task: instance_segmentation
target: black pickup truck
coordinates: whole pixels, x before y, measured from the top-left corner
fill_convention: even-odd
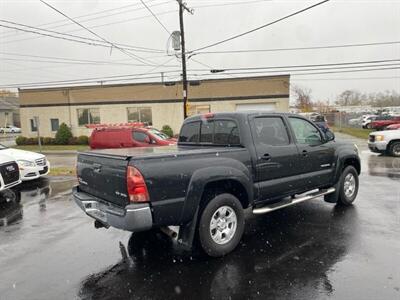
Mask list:
[[[249,208],[255,214],[263,214],[321,196],[328,202],[351,206],[358,192],[360,161],[356,145],[334,141],[334,133],[321,131],[314,123],[297,115],[278,113],[261,113],[241,112],[208,114],[191,117],[184,121],[177,146],[101,150],[79,153],[78,158],[77,173],[79,184],[73,191],[74,199],[81,209],[94,219],[96,228],[110,226],[133,232],[159,230],[176,237],[177,242],[190,247],[197,242],[208,255],[216,257],[227,254],[238,245],[244,230],[244,209]],[[177,233],[170,228],[179,228]]]

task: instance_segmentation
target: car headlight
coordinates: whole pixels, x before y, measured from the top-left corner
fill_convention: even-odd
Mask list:
[[[30,161],[24,160],[18,160],[17,162],[20,167],[34,167],[35,165],[35,163]]]
[[[383,141],[384,140],[384,136],[382,135],[376,135],[375,137],[375,141]]]

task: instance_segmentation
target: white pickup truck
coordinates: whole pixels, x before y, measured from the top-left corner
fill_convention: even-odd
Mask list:
[[[371,132],[369,135],[368,145],[370,150],[377,153],[386,153],[396,157],[400,157],[400,129],[395,130],[390,130]]]

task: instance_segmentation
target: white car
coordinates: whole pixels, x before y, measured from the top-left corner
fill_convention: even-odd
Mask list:
[[[8,155],[0,151],[0,191],[3,191],[10,188],[15,186],[21,183],[21,180],[20,173],[18,165],[14,159]]]
[[[28,151],[11,148],[5,146],[0,144],[0,154],[4,154],[12,157],[18,164],[21,175],[22,182],[23,181],[33,180],[48,174],[50,170],[50,164],[44,155],[39,153]]]
[[[400,130],[387,130],[383,131],[378,131],[370,133],[368,143],[369,148],[372,152],[381,153],[387,153],[391,155],[396,157],[400,157]]]
[[[369,115],[364,118],[364,117],[363,115],[363,120],[361,126],[362,124],[362,128],[366,129],[367,128],[369,129],[371,126],[371,122],[375,121],[375,119],[379,116],[375,115]]]
[[[355,118],[351,119],[348,121],[349,125],[358,126],[362,125],[363,119],[362,117],[358,117],[360,118]]]
[[[0,133],[21,133],[21,128],[19,128],[15,126],[11,125],[6,125],[8,126],[2,127],[0,129]]]

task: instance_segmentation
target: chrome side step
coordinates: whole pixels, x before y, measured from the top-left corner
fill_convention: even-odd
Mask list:
[[[263,214],[271,212],[279,209],[297,204],[309,200],[335,192],[335,188],[332,187],[324,190],[320,190],[309,194],[307,194],[299,198],[295,198],[290,200],[285,201],[285,200],[258,208],[254,208],[252,212],[254,213],[252,214]]]

